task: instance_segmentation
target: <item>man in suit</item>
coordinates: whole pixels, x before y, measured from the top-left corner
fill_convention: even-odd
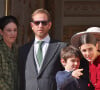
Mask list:
[[[19,49],[19,64],[20,86],[20,90],[56,90],[57,88],[56,83],[55,76],[57,72],[57,71],[62,70],[64,69],[61,64],[60,61],[60,52],[61,48],[66,46],[66,43],[58,41],[51,39],[51,38],[48,33],[52,25],[51,18],[50,20],[50,15],[47,10],[41,9],[37,9],[32,15],[32,22],[30,23],[33,31],[35,35],[35,39],[31,42],[23,46]],[[42,55],[39,56],[42,56],[42,59],[40,59],[41,63],[37,60],[39,60],[38,57],[39,54],[37,54],[38,52],[39,44],[37,43],[41,41],[43,41],[41,46],[42,50]]]

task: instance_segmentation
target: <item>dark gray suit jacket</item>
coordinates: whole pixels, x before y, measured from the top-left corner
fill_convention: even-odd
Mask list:
[[[61,48],[66,46],[66,43],[53,40],[50,40],[50,44],[47,51],[42,67],[38,75],[36,66],[35,61],[36,60],[33,60],[34,64],[34,68],[32,72],[34,72],[33,79],[34,77],[34,81],[33,85],[35,87],[31,90],[55,90],[57,89],[55,77],[57,72],[60,70],[64,70],[64,69],[61,64],[60,61],[60,52]],[[30,48],[32,45],[34,41],[32,41],[32,42],[25,45],[19,49],[19,59],[18,63],[19,67],[20,83],[20,90],[25,90],[25,82],[26,84],[25,77],[25,71],[26,61]],[[33,56],[34,58],[34,55]]]

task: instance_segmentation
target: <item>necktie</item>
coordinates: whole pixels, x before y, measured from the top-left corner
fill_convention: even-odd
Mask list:
[[[43,41],[38,41],[39,46],[38,49],[36,57],[37,57],[38,63],[40,67],[43,57],[42,54],[42,47]]]

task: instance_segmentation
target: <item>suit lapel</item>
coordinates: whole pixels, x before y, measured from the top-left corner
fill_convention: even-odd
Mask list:
[[[60,45],[56,42],[51,41],[50,43],[46,54],[45,57],[43,64],[39,73],[38,76],[40,76],[40,75],[48,65],[51,61],[55,54],[53,53],[56,53],[59,46]]]
[[[24,65],[26,66],[27,57],[29,53],[31,48],[34,41],[34,40],[28,44],[27,47],[28,48],[25,48],[24,56],[25,60],[24,58],[25,61],[25,64]],[[33,71],[36,71],[36,76],[38,74],[37,71],[37,67],[35,62],[34,53],[34,47],[33,49],[33,61],[34,65],[33,65],[35,70]]]
[[[38,74],[37,66],[35,60],[34,53],[33,51],[33,58],[34,68],[36,72],[36,77]],[[34,51],[34,47],[33,50]]]

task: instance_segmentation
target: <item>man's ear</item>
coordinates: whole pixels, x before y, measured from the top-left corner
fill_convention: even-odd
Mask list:
[[[33,22],[30,22],[30,25],[32,29],[33,27]]]
[[[64,67],[66,64],[66,63],[63,58],[61,58],[61,62]]]
[[[0,28],[0,35],[3,35],[3,32]]]
[[[50,20],[49,25],[49,31],[52,26],[52,22]]]

